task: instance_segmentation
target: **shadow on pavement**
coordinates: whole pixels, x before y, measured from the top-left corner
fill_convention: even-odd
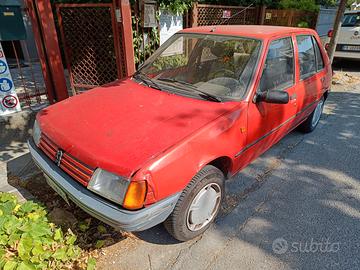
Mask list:
[[[355,72],[360,72],[360,60],[340,59],[335,59],[332,66],[334,71]]]
[[[245,227],[237,220],[235,211],[217,221],[216,231],[228,237],[231,232],[242,242],[250,244],[252,250],[260,250],[268,256],[292,269],[343,269],[347,268],[358,269],[360,264],[358,259],[360,210],[360,150],[360,94],[351,92],[333,92],[327,102],[327,106],[333,109],[329,113],[325,113],[317,129],[312,134],[302,135],[293,132],[287,136],[303,136],[303,140],[296,148],[296,152],[290,152],[282,162],[281,166],[267,176],[265,181],[276,183],[276,188],[272,188],[268,194],[271,198],[265,198],[250,215]],[[231,252],[224,259],[220,259],[222,267],[231,267],[230,262],[234,265],[251,259]],[[284,253],[277,253],[278,249],[272,245],[279,240],[286,239],[286,249]],[[230,241],[223,247],[223,251],[234,249],[239,241]],[[315,243],[314,251],[309,250],[311,242]],[[245,176],[239,175],[237,181],[241,180]],[[248,200],[252,200],[252,195],[248,194]],[[325,248],[326,240],[330,244]],[[280,251],[285,246],[280,244]],[[224,251],[218,256],[225,255]],[[242,202],[240,198],[238,205]]]

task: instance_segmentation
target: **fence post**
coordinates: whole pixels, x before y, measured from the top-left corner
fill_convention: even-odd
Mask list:
[[[294,10],[291,9],[288,19],[287,26],[292,26],[292,23],[294,15]]]
[[[132,27],[131,8],[129,0],[117,0],[118,6],[120,10],[121,18],[121,27],[123,40],[122,41],[124,55],[126,76],[130,76],[134,74],[135,70],[134,51],[133,40]]]
[[[25,2],[26,10],[31,22],[32,30],[34,35],[34,39],[36,46],[40,62],[46,90],[48,99],[50,103],[50,104],[54,103],[55,98],[54,95],[54,89],[52,83],[51,76],[48,64],[46,60],[46,56],[43,42],[41,36],[41,34],[34,4],[32,0],[26,0]]]
[[[61,57],[60,49],[55,26],[53,14],[51,6],[50,0],[38,0],[34,1],[38,16],[39,24],[41,30],[41,34],[46,56],[46,60],[49,68],[54,92],[54,97],[55,101],[60,101],[68,98],[68,94],[65,77],[64,69]]]
[[[191,12],[191,27],[197,27],[198,25],[198,4],[196,1],[193,5]]]
[[[263,25],[265,20],[266,8],[266,6],[264,5],[260,5],[262,6],[258,7],[258,23],[259,25]]]

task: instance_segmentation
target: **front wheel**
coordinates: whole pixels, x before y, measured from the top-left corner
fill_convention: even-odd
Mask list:
[[[309,133],[313,131],[317,126],[320,120],[322,113],[324,105],[324,97],[322,97],[319,101],[315,109],[314,110],[304,122],[299,126],[299,130],[305,133]]]
[[[214,220],[218,213],[224,193],[224,175],[219,169],[211,165],[207,165],[202,170],[197,173],[183,191],[172,213],[164,223],[165,227],[173,237],[180,241],[188,241],[203,233],[210,225]]]

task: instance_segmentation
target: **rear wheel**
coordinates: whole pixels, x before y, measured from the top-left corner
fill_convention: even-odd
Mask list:
[[[317,126],[320,120],[322,113],[324,105],[324,97],[322,97],[319,101],[315,109],[314,110],[304,122],[299,126],[299,130],[305,133],[309,133],[313,131]]]
[[[211,165],[207,165],[199,172],[195,176],[183,191],[172,213],[165,222],[164,224],[169,233],[175,238],[181,241],[187,241],[203,233],[210,225],[213,222],[219,211],[224,191],[224,175],[219,169]]]

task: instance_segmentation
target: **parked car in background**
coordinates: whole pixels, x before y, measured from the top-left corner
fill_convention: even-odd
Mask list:
[[[359,59],[360,59],[360,10],[355,10],[353,11],[349,11],[345,12],[342,24],[339,33],[336,49],[334,54],[334,58]],[[328,34],[329,40],[332,35],[333,30],[330,30]],[[328,43],[324,46],[326,47],[329,46]]]
[[[193,238],[204,232],[217,216],[225,191],[223,183],[297,127],[305,132],[312,132],[318,124],[331,84],[331,64],[316,32],[310,29],[269,26],[210,26],[185,29],[176,34],[162,45],[133,76],[73,97],[48,107],[37,114],[32,140],[28,143],[33,159],[43,171],[50,186],[67,201],[71,200],[88,213],[110,225],[128,231],[144,230],[165,221],[165,227],[178,240],[185,241]]]

